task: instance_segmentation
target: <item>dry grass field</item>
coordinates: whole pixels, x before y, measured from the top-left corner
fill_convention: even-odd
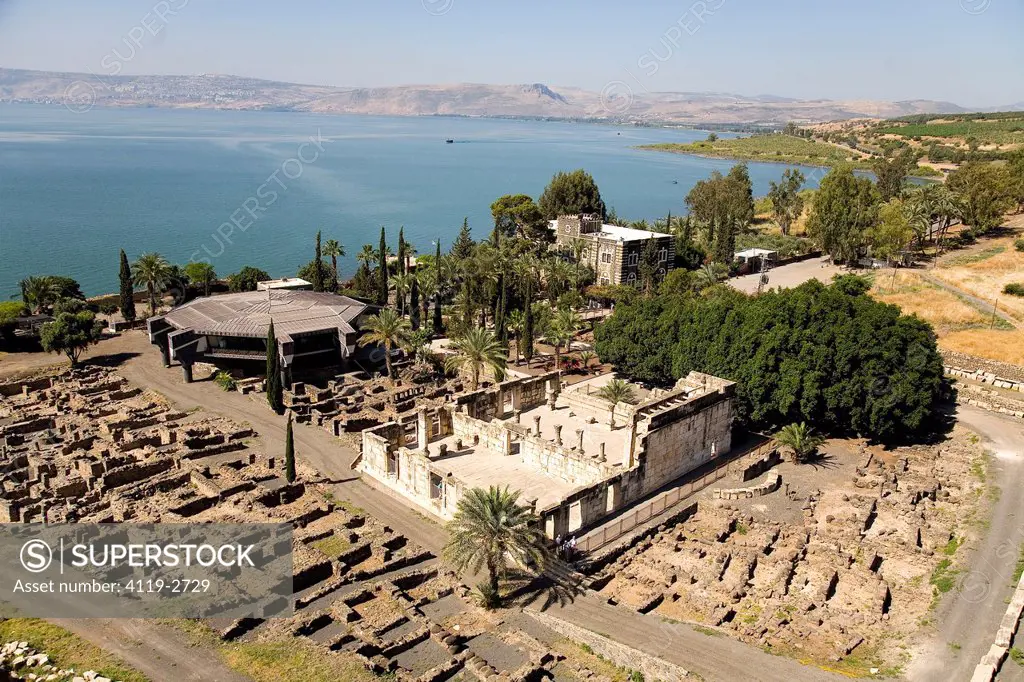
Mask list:
[[[982,299],[990,302],[998,299],[999,308],[1016,320],[1024,322],[1024,298],[1002,294],[1003,287],[1012,282],[1024,283],[1024,252],[1016,251],[1013,244],[1014,238],[1008,237],[986,242],[980,250],[970,252],[961,256],[954,255],[940,263],[939,267],[931,272],[934,276]]]
[[[895,284],[890,271],[881,273],[876,277],[871,293],[878,300],[899,306],[905,314],[914,314],[932,324],[938,336],[940,347],[990,359],[1024,365],[1024,331],[1008,329],[1006,324],[997,324],[995,329],[990,328],[992,316],[980,310],[963,299],[922,279],[918,273],[911,269],[896,272]]]

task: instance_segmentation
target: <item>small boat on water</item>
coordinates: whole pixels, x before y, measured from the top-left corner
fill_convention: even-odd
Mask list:
[[[450,138],[447,138],[446,140],[446,144],[452,144],[454,143],[454,139]]]

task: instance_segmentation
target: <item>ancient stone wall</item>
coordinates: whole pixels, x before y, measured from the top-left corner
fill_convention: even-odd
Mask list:
[[[591,485],[599,482],[608,475],[609,469],[591,457],[536,437],[524,437],[520,443],[520,452],[524,463],[551,476],[576,485]]]
[[[605,636],[580,627],[549,614],[527,609],[527,614],[539,622],[578,644],[586,645],[595,653],[626,669],[642,673],[644,679],[668,682],[679,682],[689,676],[688,671],[676,665],[615,641]]]
[[[997,387],[1020,391],[1024,391],[1024,368],[1017,365],[990,360],[948,350],[940,350],[946,373],[954,376],[991,384]]]
[[[650,492],[728,451],[731,447],[731,430],[733,415],[732,401],[716,393],[707,395],[672,410],[672,419],[663,420],[661,414],[656,415],[657,421],[666,422],[663,426],[639,436],[638,457],[645,467],[644,490]]]
[[[509,455],[511,451],[511,433],[503,423],[496,421],[488,423],[459,412],[453,412],[452,417],[452,433],[466,444],[477,444],[482,448],[505,455]]]

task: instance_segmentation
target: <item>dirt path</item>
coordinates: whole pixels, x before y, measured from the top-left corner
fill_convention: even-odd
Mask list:
[[[993,454],[988,475],[989,481],[1000,489],[1000,495],[993,507],[989,529],[977,547],[967,558],[970,571],[961,575],[956,589],[947,595],[935,616],[938,628],[907,669],[907,679],[926,681],[969,680],[974,669],[993,642],[1013,589],[1012,580],[1019,551],[1024,541],[1024,495],[1019,494],[1024,486],[1024,422],[968,406],[959,406],[957,419],[982,437],[987,447]]]
[[[53,619],[52,622],[65,628],[91,643],[117,655],[155,682],[250,682],[251,678],[236,672],[227,666],[215,651],[192,646],[178,633],[167,627],[154,622],[140,619]]]
[[[964,290],[933,276],[927,270],[913,270],[912,272],[918,274],[921,278],[929,283],[947,291],[964,300],[974,307],[991,316],[994,307],[992,303],[984,300],[973,295]],[[996,309],[996,315],[1000,318],[1014,327],[1018,327],[1018,323],[1012,318],[1000,310]]]

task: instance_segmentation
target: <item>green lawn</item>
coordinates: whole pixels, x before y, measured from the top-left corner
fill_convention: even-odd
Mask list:
[[[37,651],[47,654],[53,664],[63,669],[73,669],[79,673],[92,670],[105,677],[122,682],[148,682],[148,678],[127,664],[117,656],[101,649],[63,628],[40,619],[26,618],[13,618],[0,621],[0,639],[4,643],[17,640],[26,642]]]

